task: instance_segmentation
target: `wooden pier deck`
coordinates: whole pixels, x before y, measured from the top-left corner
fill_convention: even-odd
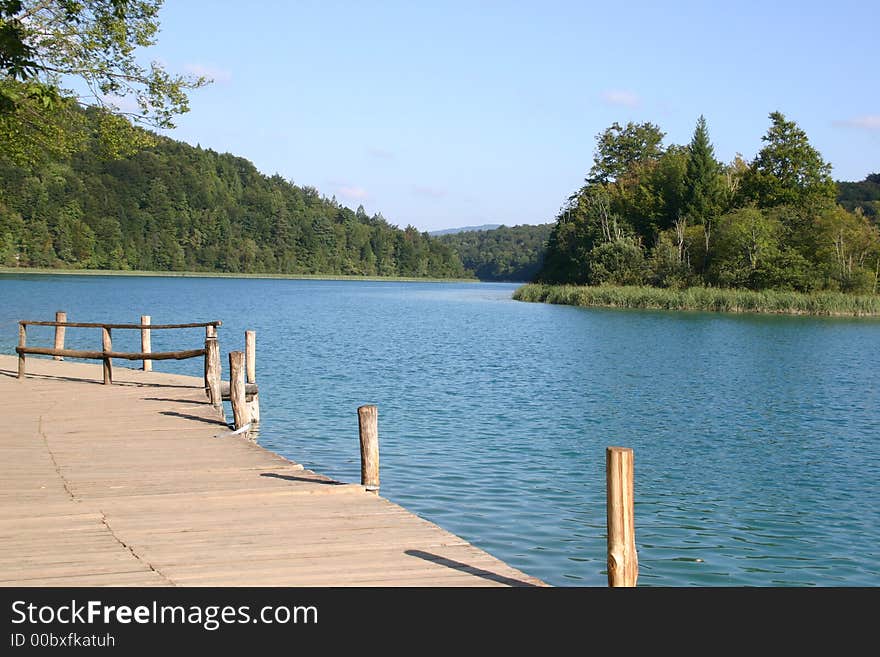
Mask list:
[[[238,436],[216,437],[230,430],[207,401],[201,378],[117,368],[112,386],[103,386],[101,364],[29,358],[27,379],[16,380],[17,358],[0,354],[0,586],[543,586],[542,582],[511,567],[460,538],[358,485],[332,481]],[[355,429],[351,449],[358,449]]]

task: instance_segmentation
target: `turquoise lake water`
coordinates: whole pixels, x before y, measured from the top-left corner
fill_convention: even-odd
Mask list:
[[[605,446],[620,445],[635,449],[636,540],[640,566],[639,586],[880,586],[880,321],[582,309],[511,301],[516,285],[30,275],[0,277],[0,352],[14,353],[18,319],[54,319],[55,310],[66,310],[70,321],[136,322],[147,313],[155,324],[223,320],[219,335],[225,374],[227,351],[243,348],[245,328],[257,330],[257,370],[263,419],[259,444],[338,480],[359,482],[357,406],[374,402],[379,408],[382,495],[457,534],[528,573],[559,586],[605,586]],[[153,350],[201,347],[204,330],[153,331]],[[68,328],[67,346],[99,349],[100,331]],[[154,369],[202,376],[202,361],[157,362]],[[140,350],[137,331],[114,331],[114,349]],[[30,328],[28,344],[51,346],[52,329]]]

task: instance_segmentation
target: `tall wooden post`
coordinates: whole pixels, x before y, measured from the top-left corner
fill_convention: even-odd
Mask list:
[[[378,422],[378,408],[374,405],[365,405],[358,408],[359,429],[361,456],[361,484],[369,491],[378,492],[380,486],[379,467]]]
[[[635,587],[638,575],[638,562],[635,541],[634,510],[634,457],[632,448],[608,447],[606,451],[607,505],[607,567],[609,587]]]
[[[246,330],[245,335],[246,369],[247,376],[246,381],[248,383],[256,383],[255,372],[255,358],[256,354],[255,337],[255,331],[251,330]]]
[[[57,350],[64,350],[65,334],[66,328],[63,326],[56,326],[55,329],[54,348]],[[55,322],[66,322],[67,320],[66,312],[62,311],[57,311],[55,315]],[[59,361],[63,360],[63,356],[55,355],[52,359]]]
[[[206,393],[211,404],[218,408],[222,406],[221,385],[221,366],[219,344],[216,337],[206,338],[205,347],[206,352],[205,359],[205,377]]]
[[[19,353],[18,368],[18,378],[22,380],[25,376],[26,366],[26,355],[23,353]],[[19,327],[19,347],[23,348],[26,347],[26,325],[20,322]]]
[[[247,406],[245,388],[245,372],[244,353],[240,351],[231,351],[229,355],[230,381],[230,399],[233,413],[234,425],[235,430],[242,429],[249,421]]]
[[[104,385],[112,385],[112,360],[106,354],[112,351],[111,329],[102,326],[102,346],[104,353],[103,363]]]
[[[144,353],[151,353],[151,330],[148,328],[141,328],[141,351]],[[152,371],[152,360],[148,359],[143,359],[143,371],[148,372]],[[142,326],[151,324],[151,316],[145,315],[141,317],[141,324]]]
[[[216,326],[210,324],[205,327],[206,331],[206,338],[215,337],[217,337],[217,333]]]
[[[252,384],[256,383],[256,339],[254,330],[246,330],[245,335],[246,373],[246,379],[247,383]],[[258,391],[252,395],[251,399],[248,403],[248,411],[251,423],[260,423],[260,405]]]

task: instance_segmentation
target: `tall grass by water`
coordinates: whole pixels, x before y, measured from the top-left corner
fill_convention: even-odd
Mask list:
[[[804,293],[790,291],[729,289],[698,287],[682,289],[670,289],[645,286],[586,286],[527,284],[517,289],[512,297],[516,300],[588,307],[605,307],[662,310],[687,310],[744,313],[801,314],[824,316],[880,316],[880,295],[855,295],[829,291]]]

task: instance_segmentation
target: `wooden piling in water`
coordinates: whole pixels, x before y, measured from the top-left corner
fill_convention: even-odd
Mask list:
[[[205,327],[206,333],[206,338],[215,337],[217,337],[217,327],[214,325],[210,325],[210,324]]]
[[[57,350],[64,350],[65,332],[65,326],[55,326],[54,348]],[[55,322],[63,323],[67,321],[66,311],[57,311],[55,315]],[[57,355],[52,358],[59,361],[63,360],[63,356]]]
[[[247,330],[245,333],[246,375],[246,383],[251,384],[256,384],[256,367],[255,363],[256,357],[256,339],[254,330]],[[252,423],[259,423],[260,419],[260,413],[259,394],[254,394],[248,404],[248,414]]]
[[[380,486],[379,467],[378,422],[378,408],[374,405],[365,405],[358,408],[359,429],[361,456],[361,484],[369,491],[378,492]]]
[[[608,447],[606,451],[607,507],[607,562],[608,582],[611,587],[635,587],[638,575],[638,562],[635,541],[634,512],[634,457],[632,448]]]
[[[149,328],[141,328],[141,351],[145,353],[151,353],[151,332]],[[143,362],[143,371],[147,372],[152,371],[152,360],[144,359]],[[151,316],[145,315],[141,317],[141,325],[151,325]]]
[[[238,351],[231,351],[229,355],[230,383],[230,400],[233,412],[234,428],[236,430],[240,429],[249,423],[245,389],[245,373],[244,352]]]
[[[206,393],[211,404],[218,408],[222,406],[221,385],[221,366],[219,344],[216,337],[207,337],[205,343],[205,377]]]
[[[256,383],[255,372],[255,357],[256,353],[255,340],[255,331],[246,329],[245,334],[246,371],[247,376],[246,381],[248,383]]]
[[[103,365],[104,385],[112,385],[112,359],[106,354],[112,351],[111,329],[103,326],[102,331],[102,348],[105,353],[103,360]]]
[[[26,357],[24,353],[19,353],[18,366],[18,378],[21,379],[25,378],[26,361]],[[21,323],[19,325],[19,347],[23,348],[26,347],[26,325]]]

